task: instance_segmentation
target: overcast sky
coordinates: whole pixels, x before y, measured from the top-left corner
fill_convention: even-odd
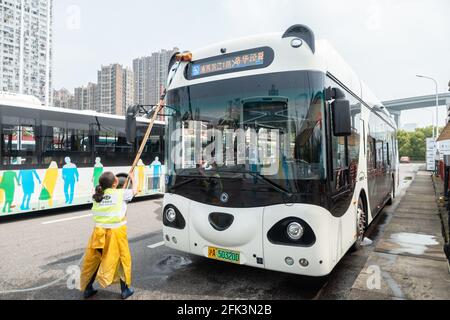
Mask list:
[[[96,82],[96,72],[102,64],[120,63],[131,67],[133,58],[147,55],[162,48],[178,47],[183,50],[194,49],[216,42],[254,34],[270,32],[283,32],[290,26],[297,23],[309,25],[318,37],[328,39],[381,100],[386,100],[434,93],[435,88],[431,81],[416,78],[415,74],[422,74],[437,78],[441,92],[447,91],[450,78],[450,0],[191,0],[156,1],[152,0],[54,0],[54,88],[66,87],[71,90],[90,81]],[[420,126],[430,125],[433,110],[405,112],[402,123],[416,123]],[[445,108],[441,108],[440,119],[444,122]]]

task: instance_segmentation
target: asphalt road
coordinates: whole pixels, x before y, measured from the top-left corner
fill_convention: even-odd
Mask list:
[[[346,299],[354,282],[365,264],[373,246],[369,246],[358,252],[347,254],[329,277],[318,279],[285,274],[218,262],[177,252],[162,245],[162,220],[161,215],[162,199],[151,199],[132,203],[129,209],[128,220],[130,245],[133,258],[133,284],[137,292],[131,299],[157,299],[186,300],[199,299],[203,300],[214,299]],[[39,216],[23,217],[0,222],[0,299],[46,299],[65,300],[82,299],[81,292],[71,289],[71,273],[79,263],[93,228],[89,208],[79,208],[71,211],[47,213]],[[401,189],[393,206],[387,207],[370,229],[368,236],[375,244],[410,182],[407,178],[413,177],[421,165],[414,164],[401,166]],[[101,291],[94,299],[119,299],[119,289],[117,285]]]

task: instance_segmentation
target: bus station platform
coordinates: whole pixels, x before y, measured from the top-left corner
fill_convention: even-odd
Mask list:
[[[352,300],[433,300],[450,299],[450,271],[448,261],[444,252],[444,246],[445,242],[442,230],[442,221],[439,209],[439,190],[435,189],[430,172],[419,171],[411,185],[406,192],[399,205],[388,218],[382,237],[374,244],[375,250],[371,253],[365,266],[355,282],[348,298]]]

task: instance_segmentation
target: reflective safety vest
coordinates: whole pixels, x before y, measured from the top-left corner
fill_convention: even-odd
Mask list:
[[[99,203],[95,202],[92,209],[94,217],[94,221],[98,227],[109,229],[114,229],[119,228],[126,224],[126,208],[124,208],[125,205],[123,200],[125,190],[121,189],[109,189],[105,191],[103,200]]]

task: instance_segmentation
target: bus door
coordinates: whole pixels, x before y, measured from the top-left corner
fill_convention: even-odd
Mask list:
[[[373,217],[379,213],[383,202],[389,192],[388,185],[390,179],[388,179],[388,172],[385,157],[385,142],[369,136],[368,161],[368,179],[369,195],[370,205]]]

